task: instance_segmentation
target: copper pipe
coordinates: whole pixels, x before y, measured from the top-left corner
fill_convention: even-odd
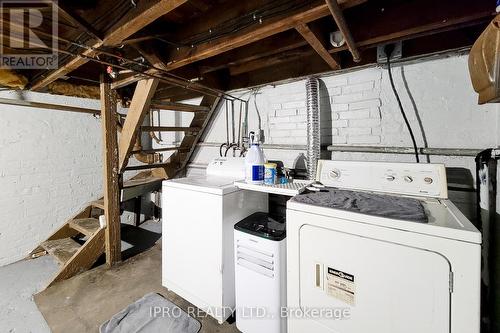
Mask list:
[[[342,10],[339,6],[336,0],[325,0],[334,19],[340,31],[343,35],[345,39],[348,48],[352,55],[355,62],[360,62],[361,60],[360,54],[357,48],[349,28],[348,27],[343,14]]]

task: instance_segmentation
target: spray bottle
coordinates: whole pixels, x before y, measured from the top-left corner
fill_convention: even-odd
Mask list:
[[[246,174],[245,181],[250,184],[264,184],[264,166],[265,160],[264,155],[258,141],[255,140],[255,135],[254,131],[249,133],[250,144],[250,148],[247,152],[245,158],[245,166]]]

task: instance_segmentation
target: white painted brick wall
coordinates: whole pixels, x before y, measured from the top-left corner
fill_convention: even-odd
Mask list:
[[[102,178],[101,133],[100,121],[90,115],[49,110],[1,105],[0,114],[0,218],[0,266],[22,259],[33,249],[87,202],[97,198],[102,192]],[[50,103],[99,108],[99,103],[94,101],[32,93],[28,93],[25,98]],[[2,97],[17,98],[16,93],[1,93]]]
[[[477,106],[477,96],[471,87],[467,64],[467,56],[452,56],[450,57],[393,67],[394,78],[404,106],[415,133],[419,145],[423,145],[422,132],[419,127],[412,98],[417,109],[430,147],[486,148],[496,146],[500,134],[497,129],[499,121],[498,112],[492,105]],[[374,67],[347,73],[321,77],[321,106],[323,111],[321,127],[323,142],[346,145],[410,146],[411,142],[389,83],[386,68]],[[262,119],[262,125],[266,135],[266,144],[292,144],[307,145],[305,106],[306,99],[305,80],[299,80],[291,83],[264,87],[259,90],[256,103]],[[225,121],[224,112],[219,111],[217,118],[205,139],[209,142],[225,142]],[[412,156],[334,153],[331,158],[412,160]],[[450,165],[462,165],[467,168],[471,167],[470,158],[447,158],[431,157],[431,161],[450,161]],[[256,130],[257,126],[256,110],[253,98],[249,102],[249,115],[250,129]],[[198,163],[206,163],[212,155],[203,153],[199,150],[193,160]],[[286,160],[292,162],[288,166],[293,167],[295,162],[303,152],[284,151],[289,155]],[[273,159],[286,153],[276,150],[267,150],[267,157]],[[249,91],[232,92],[247,100]],[[404,74],[411,96],[406,89],[402,75]]]

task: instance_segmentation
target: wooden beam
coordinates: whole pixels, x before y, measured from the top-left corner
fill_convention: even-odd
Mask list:
[[[409,0],[397,2],[390,6],[384,6],[376,1],[370,1],[360,7],[344,12],[345,19],[351,23],[351,32],[359,48],[372,46],[391,41],[405,40],[441,32],[445,29],[456,29],[487,18],[492,19],[494,14],[488,1],[422,0]],[[346,47],[331,50],[331,52],[343,51],[347,48]],[[405,13],[418,13],[418,15],[405,15]]]
[[[222,54],[216,57],[210,58],[199,62],[193,65],[197,66],[202,74],[211,72],[230,67],[235,67],[264,58],[290,51],[309,44],[294,30],[288,30],[288,31],[271,36],[248,45],[243,48],[238,48]]]
[[[318,54],[330,67],[332,70],[336,70],[340,69],[340,65],[332,56],[328,51],[323,44],[319,39],[310,29],[306,24],[298,24],[295,28],[304,38]]]
[[[345,19],[341,9],[337,1],[338,0],[325,0],[333,17],[340,31],[344,37],[346,43],[352,55],[355,62],[360,62],[360,55],[353,38],[349,28],[348,27]]]
[[[120,191],[119,186],[118,161],[117,128],[116,121],[116,102],[115,93],[111,88],[106,76],[102,73],[100,86],[101,92],[101,114],[102,128],[103,150],[103,163],[104,173],[103,177],[104,183],[104,202],[106,223],[105,236],[105,243],[106,263],[111,266],[122,260],[121,259],[120,211],[119,200]]]
[[[94,29],[90,23],[86,21],[75,13],[73,11],[70,7],[60,2],[61,1],[51,0],[52,4],[58,8],[58,14],[67,19],[71,23],[75,25],[80,28],[96,40],[102,42],[102,37],[98,31]]]
[[[265,38],[296,27],[299,24],[307,23],[321,18],[330,15],[327,4],[322,1],[316,1],[304,9],[296,10],[291,13],[282,14],[254,26],[246,28],[235,34],[204,43],[193,48],[189,47],[185,47],[179,50],[166,66],[165,70],[170,70],[184,66],[194,62],[218,55],[238,47],[241,47]],[[357,0],[341,0],[339,4],[343,7],[364,2]]]
[[[44,103],[31,101],[21,100],[17,100],[4,98],[0,98],[0,104],[17,106],[35,108],[48,109],[61,111],[83,113],[91,114],[95,115],[100,114],[100,110],[69,106],[65,105],[61,105]]]
[[[92,49],[86,49],[82,54],[87,57],[92,57],[99,53],[94,50],[102,46],[113,46],[119,44],[124,40],[160,17],[171,11],[186,2],[186,0],[144,0],[138,2],[137,6],[131,10],[104,35],[103,41],[95,43],[91,45]],[[76,56],[69,61],[69,62],[32,83],[31,90],[39,90],[43,88],[60,77],[69,73],[90,61],[84,57]]]
[[[407,29],[390,32],[386,34],[374,36],[360,41],[356,44],[361,48],[365,48],[372,47],[381,43],[385,43],[398,41],[402,41],[431,35],[454,30],[475,25],[479,23],[489,21],[493,15],[489,12],[476,13],[470,16],[453,18],[448,20],[441,20],[413,27]],[[330,53],[335,53],[343,50],[346,48],[334,48],[329,50]]]
[[[331,69],[314,51],[309,55],[301,58],[299,67],[297,64],[297,60],[293,60],[281,63],[265,68],[231,77],[230,82],[230,90],[270,83],[293,78],[298,78],[309,75],[331,71]]]
[[[139,81],[135,90],[127,115],[125,122],[123,126],[119,142],[119,170],[122,171],[127,164],[129,156],[133,148],[136,138],[136,136],[147,112],[149,112],[151,100],[156,90],[159,80],[157,79],[148,79]]]
[[[129,74],[129,75],[120,79],[116,80],[112,82],[111,87],[114,90],[121,88],[134,83],[143,79],[146,79],[147,77],[143,75],[139,74]]]
[[[259,69],[277,65],[281,63],[290,61],[295,59],[299,59],[312,54],[316,52],[307,45],[307,46],[284,52],[279,54],[261,58],[256,59],[248,62],[233,66],[230,66],[229,69],[231,76],[233,76],[248,72],[254,71]],[[306,44],[308,43],[304,41]]]

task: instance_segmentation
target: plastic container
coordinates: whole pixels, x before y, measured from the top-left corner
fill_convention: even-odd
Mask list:
[[[264,168],[265,160],[264,155],[258,143],[253,143],[250,148],[246,154],[245,161],[245,181],[250,184],[264,184]]]
[[[271,185],[273,185],[277,183],[277,164],[275,163],[265,163],[264,166],[264,184]]]

